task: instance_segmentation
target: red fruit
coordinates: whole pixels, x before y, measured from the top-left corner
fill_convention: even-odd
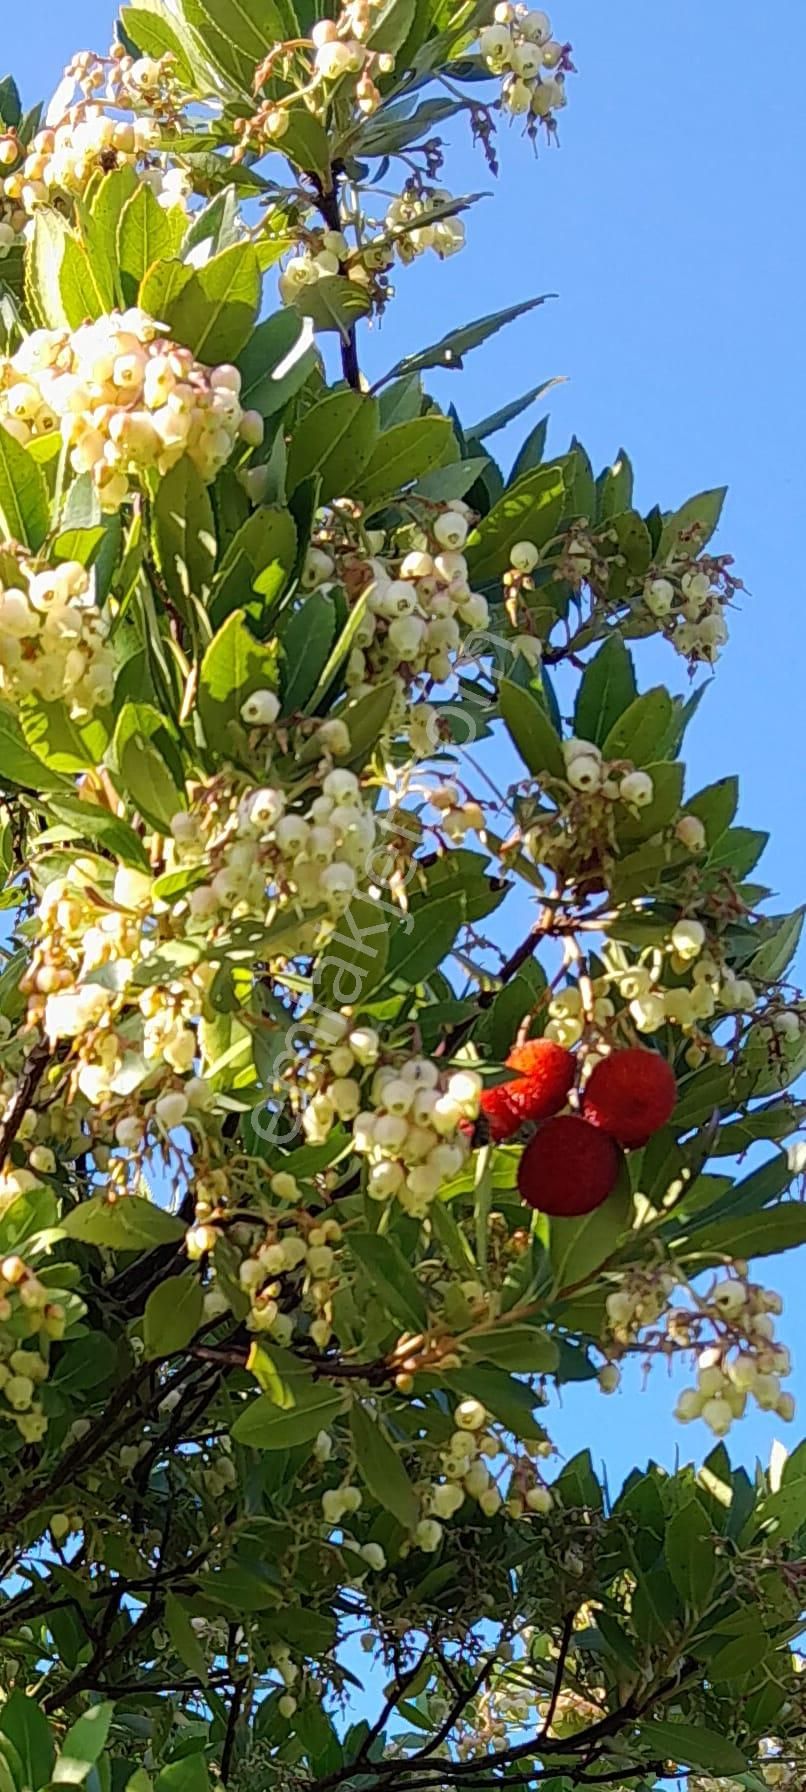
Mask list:
[[[549,1120],[539,1131],[523,1152],[518,1171],[518,1185],[521,1196],[528,1206],[553,1217],[578,1217],[592,1212],[609,1197],[618,1179],[622,1154],[608,1135],[575,1115],[560,1115]]]
[[[669,1120],[676,1104],[677,1086],[674,1074],[667,1060],[656,1053],[639,1047],[613,1053],[596,1065],[584,1092],[583,1111],[588,1121],[609,1134],[626,1149],[640,1147]]]
[[[572,1054],[552,1040],[540,1038],[515,1047],[506,1060],[507,1066],[519,1072],[528,1079],[532,1092],[530,1118],[534,1120],[546,1118],[559,1111],[564,1105],[575,1078],[576,1063]]]

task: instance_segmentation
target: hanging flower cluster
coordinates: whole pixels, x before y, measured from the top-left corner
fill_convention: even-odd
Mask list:
[[[257,414],[241,410],[239,374],[233,366],[207,367],[196,361],[191,351],[165,339],[165,328],[135,307],[80,326],[75,330],[37,330],[27,337],[14,355],[0,362],[0,422],[22,443],[60,428],[75,473],[90,473],[104,511],[117,511],[148,471],[162,476],[186,454],[206,482],[211,482],[229,458],[240,434],[255,442],[263,427]]]
[[[170,164],[158,153],[165,137],[178,128],[185,100],[172,56],[133,58],[116,44],[105,59],[85,51],[72,60],[48,108],[46,124],[25,147],[10,130],[0,138],[0,166],[12,170],[3,179],[3,195],[28,217],[45,204],[65,208],[83,195],[94,175],[128,165],[150,184],[163,207],[184,203],[190,188],[189,176],[179,163]]]
[[[516,116],[526,116],[553,128],[556,112],[567,104],[565,77],[572,68],[570,47],[553,39],[551,22],[546,12],[501,0],[494,8],[493,21],[482,29],[479,38],[479,49],[484,62],[491,72],[502,77],[501,103],[505,110]]]
[[[64,700],[71,718],[80,720],[111,701],[116,671],[116,657],[108,640],[109,620],[96,604],[92,576],[79,562],[66,562],[40,570],[22,553],[15,556],[18,568],[13,584],[9,582],[7,549],[4,568],[6,583],[0,583],[0,693],[7,702],[33,695],[48,701]]]

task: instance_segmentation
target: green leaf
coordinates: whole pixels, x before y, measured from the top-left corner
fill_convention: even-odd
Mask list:
[[[607,521],[620,515],[631,508],[633,495],[634,477],[630,459],[624,450],[620,449],[615,460],[609,468],[605,469],[596,482],[597,510],[596,515],[599,522]]]
[[[209,609],[212,625],[217,628],[235,609],[242,609],[258,623],[282,593],[294,567],[297,555],[297,533],[293,518],[287,510],[263,505],[247,518],[230,541],[214,583]]]
[[[793,913],[779,918],[771,917],[768,924],[776,929],[751,959],[747,967],[747,974],[763,982],[774,982],[781,978],[796,953],[802,934],[806,909],[801,908]]]
[[[48,813],[58,821],[74,826],[75,837],[98,842],[123,862],[148,871],[150,864],[149,857],[143,842],[128,823],[96,804],[67,792],[50,798],[47,804]]]
[[[179,249],[185,227],[185,216],[180,207],[170,211],[160,205],[149,185],[142,181],[121,212],[117,233],[117,250],[123,294],[126,304],[135,304],[142,279],[154,263],[175,256]]]
[[[67,790],[69,786],[64,776],[48,766],[29,746],[16,715],[10,708],[0,704],[0,786],[5,788],[9,783],[41,791]]]
[[[556,1290],[565,1292],[588,1279],[612,1255],[631,1224],[633,1204],[628,1178],[624,1172],[611,1196],[596,1211],[577,1219],[552,1219],[550,1231],[550,1254]]]
[[[703,1507],[697,1499],[691,1499],[674,1513],[667,1527],[664,1543],[664,1555],[671,1578],[689,1613],[695,1615],[707,1609],[717,1570],[715,1543],[711,1524]]]
[[[574,734],[601,746],[622,715],[632,704],[637,694],[634,664],[630,652],[619,634],[613,634],[606,640],[586,668],[579,687],[574,714]]]
[[[308,411],[293,435],[288,452],[288,489],[291,493],[306,479],[318,473],[321,479],[320,502],[353,493],[357,481],[370,460],[378,437],[379,417],[377,401],[353,391],[338,391],[328,395]]]
[[[714,846],[730,826],[736,814],[739,795],[739,786],[737,777],[727,777],[703,789],[686,801],[686,813],[694,815],[702,821],[705,828],[708,846]]]
[[[421,983],[435,970],[449,953],[464,920],[463,903],[454,896],[447,896],[426,905],[413,916],[411,927],[407,929],[403,915],[391,938],[386,975],[388,981],[410,985]]]
[[[309,175],[316,175],[327,184],[331,181],[329,136],[320,120],[303,102],[288,109],[286,113],[287,127],[283,135],[283,154],[296,168]]]
[[[285,1411],[292,1410],[296,1407],[300,1387],[311,1380],[312,1366],[287,1349],[255,1340],[252,1344],[247,1362],[247,1368],[255,1377],[261,1389],[277,1407]]]
[[[163,718],[151,705],[126,703],[119,716],[112,742],[111,757],[115,772],[124,790],[149,825],[164,833],[169,828],[172,818],[186,805],[181,770],[174,745]]]
[[[162,1768],[155,1781],[155,1792],[208,1792],[209,1778],[207,1766],[204,1755],[197,1750],[172,1761]],[[133,1788],[133,1778],[127,1782],[127,1792],[141,1792],[140,1788]]]
[[[306,328],[296,310],[287,308],[262,321],[251,334],[238,359],[238,366],[242,376],[241,403],[247,408],[256,408],[265,417],[279,412],[304,384],[317,361],[316,349],[309,343]]]
[[[560,1359],[559,1345],[547,1332],[527,1325],[498,1325],[487,1334],[482,1333],[471,1340],[473,1355],[519,1374],[551,1374],[558,1368]]]
[[[549,379],[485,417],[479,422],[466,429],[465,434],[467,443],[483,442],[491,435],[506,427],[509,423],[515,420],[533,403],[554,386],[563,382],[557,379]]]
[[[80,1783],[86,1779],[92,1767],[102,1754],[106,1744],[114,1712],[114,1703],[104,1702],[89,1708],[67,1731],[53,1770],[53,1783]]]
[[[344,914],[339,918],[337,930],[320,952],[313,972],[313,989],[317,1002],[329,1007],[365,1002],[376,987],[383,981],[389,958],[393,927],[376,900],[366,894],[359,893],[353,898]]]
[[[806,1205],[791,1201],[736,1220],[729,1218],[694,1233],[684,1252],[689,1260],[702,1257],[710,1261],[740,1257],[751,1258],[781,1254],[806,1243]]]
[[[544,303],[549,295],[543,295],[485,316],[442,337],[438,342],[415,354],[405,357],[391,368],[380,383],[384,384],[397,377],[433,368],[461,370],[464,355],[482,344],[504,327]]]
[[[104,1196],[98,1195],[80,1203],[64,1216],[60,1224],[61,1230],[66,1236],[78,1242],[113,1249],[137,1251],[179,1241],[184,1238],[186,1227],[181,1220],[140,1196],[122,1196],[111,1202]]]
[[[682,1724],[642,1721],[636,1731],[641,1745],[649,1751],[653,1757],[668,1758],[677,1765],[692,1767],[707,1773],[730,1775],[745,1770],[747,1763],[740,1750],[727,1737],[707,1729]]]
[[[634,699],[608,732],[601,747],[606,759],[628,759],[641,768],[662,756],[661,750],[671,724],[673,713],[672,699],[664,687],[658,686]]]
[[[0,426],[0,523],[7,538],[37,551],[41,546],[49,528],[49,501],[44,475],[26,450],[4,427]]]
[[[394,682],[389,680],[373,687],[366,695],[350,701],[337,712],[349,730],[351,746],[349,763],[353,768],[363,766],[378,743],[396,695]]]
[[[160,11],[147,5],[143,7],[133,6],[122,7],[121,16],[122,27],[144,55],[152,56],[158,59],[166,53],[171,54],[176,60],[178,76],[182,87],[192,93],[197,90],[197,82],[192,45],[167,19]]]
[[[526,438],[519,451],[512,468],[509,483],[514,485],[522,476],[540,466],[543,461],[548,431],[549,417],[544,417],[539,421]]]
[[[442,466],[446,459],[456,454],[456,439],[451,422],[446,418],[433,415],[397,424],[385,430],[376,443],[371,457],[353,493],[370,514],[433,468]]]
[[[251,95],[256,66],[276,43],[300,34],[292,6],[283,0],[180,0],[180,12],[195,34],[213,69],[245,96]]]
[[[340,275],[326,275],[304,286],[294,300],[297,313],[311,320],[315,330],[322,332],[335,331],[345,340],[358,320],[369,313],[371,302],[367,289]]]
[[[517,685],[506,679],[502,679],[499,690],[500,712],[508,731],[529,772],[536,778],[547,776],[564,780],[566,775],[565,762],[560,738],[549,719],[544,707],[530,690]]]
[[[211,365],[234,361],[246,345],[256,320],[260,303],[261,275],[257,254],[251,242],[240,241],[214,256],[191,275],[160,315],[160,321],[169,325],[172,336],[192,350],[197,359]],[[140,304],[146,302],[141,289]]]
[[[297,609],[284,613],[279,635],[281,688],[283,692],[283,714],[289,715],[303,708],[315,687],[329,656],[337,626],[337,612],[334,598],[324,591],[316,591],[306,598]]]
[[[208,746],[218,754],[237,754],[243,751],[246,743],[246,728],[241,717],[241,710],[247,698],[258,690],[275,689],[277,682],[277,645],[265,646],[256,640],[247,626],[243,611],[235,611],[227,618],[205,653],[201,668],[198,704]]]
[[[152,1359],[168,1356],[185,1348],[196,1334],[202,1321],[204,1306],[204,1296],[200,1281],[193,1273],[167,1279],[152,1291],[147,1301],[144,1314],[144,1338],[146,1359]]]
[[[406,1530],[412,1531],[417,1524],[419,1512],[419,1503],[413,1486],[399,1453],[389,1441],[380,1423],[374,1419],[363,1405],[356,1403],[351,1410],[350,1422],[353,1445],[360,1474],[374,1497],[383,1509],[391,1512]]]
[[[350,1232],[349,1237],[349,1248],[355,1258],[368,1273],[371,1287],[393,1317],[406,1328],[418,1332],[427,1324],[427,1310],[420,1286],[410,1266],[393,1240],[376,1233]]]
[[[314,1382],[308,1387],[301,1387],[294,1408],[288,1412],[280,1409],[269,1396],[262,1395],[249,1403],[232,1426],[232,1438],[239,1443],[260,1450],[284,1450],[313,1440],[322,1429],[327,1430],[345,1408],[345,1393],[322,1382]]]
[[[192,1675],[206,1686],[208,1678],[208,1670],[205,1655],[184,1604],[173,1593],[168,1592],[165,1603],[163,1620],[171,1642],[179,1658]]]
[[[728,829],[721,836],[710,854],[707,862],[709,871],[727,869],[737,881],[747,877],[754,868],[763,854],[769,841],[769,834],[764,831],[738,827]]]
[[[190,457],[184,456],[159,481],[152,509],[154,550],[158,566],[169,593],[180,606],[191,595],[203,600],[212,580],[216,554],[215,524],[209,494]]]
[[[717,529],[728,490],[723,487],[705,491],[690,499],[678,510],[666,518],[656,557],[660,564],[681,552],[692,556],[700,553]]]
[[[79,772],[96,766],[101,762],[108,744],[109,732],[103,718],[97,712],[90,720],[79,722],[70,717],[66,702],[48,702],[31,696],[19,701],[18,712],[26,742],[51,770],[58,772]]]
[[[36,1701],[20,1689],[14,1689],[0,1710],[0,1736],[7,1738],[15,1750],[22,1764],[24,1775],[24,1784],[28,1792],[36,1792],[50,1780],[54,1756],[54,1747],[47,1719]]]
[[[562,467],[550,466],[528,474],[504,494],[470,535],[466,551],[470,576],[474,586],[486,586],[510,568],[511,549],[520,541],[529,541],[539,548],[544,547],[556,533],[564,508],[565,488]]]
[[[73,317],[70,296],[63,291],[61,275],[68,240],[78,249],[77,242],[66,220],[59,212],[49,207],[39,207],[36,212],[26,254],[26,290],[30,307],[36,319],[46,327],[56,329],[73,327],[82,319]]]

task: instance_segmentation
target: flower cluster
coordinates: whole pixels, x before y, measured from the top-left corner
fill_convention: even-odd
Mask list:
[[[182,166],[170,165],[158,153],[166,127],[175,127],[180,119],[183,99],[172,56],[134,59],[116,45],[105,59],[84,51],[70,63],[48,110],[46,124],[24,148],[11,131],[0,139],[0,166],[12,167],[3,184],[5,197],[30,217],[41,205],[66,204],[83,195],[94,175],[131,165],[150,183],[163,207],[184,203],[190,183]]]
[[[398,257],[404,263],[409,263],[430,249],[443,261],[464,247],[465,229],[462,220],[454,214],[446,215],[455,203],[449,191],[433,188],[425,189],[412,180],[389,205],[385,220],[386,232],[393,240]]]
[[[360,240],[353,246],[341,230],[306,228],[301,242],[278,278],[278,292],[285,305],[297,304],[306,290],[317,282],[340,275],[367,292],[375,309],[381,312],[392,291],[386,276],[396,257],[406,265],[430,249],[442,260],[462,249],[465,239],[464,223],[450,210],[456,203],[447,191],[424,187],[413,179],[388,207],[383,227],[373,233],[369,220],[361,218]]]
[[[783,1304],[779,1293],[748,1281],[745,1266],[737,1262],[730,1277],[715,1279],[707,1292],[692,1291],[685,1276],[669,1264],[632,1269],[606,1299],[608,1337],[602,1346],[617,1357],[620,1350],[640,1341],[649,1353],[695,1352],[697,1367],[697,1387],[682,1391],[674,1415],[685,1424],[701,1417],[717,1437],[726,1435],[735,1419],[743,1417],[749,1395],[763,1411],[773,1411],[786,1422],[795,1416],[794,1396],[782,1389],[780,1380],[790,1372],[791,1364],[788,1349],[775,1342],[773,1316],[781,1313]],[[677,1304],[674,1297],[684,1291],[689,1304]]]
[[[329,1049],[323,1063],[313,1073],[316,1085],[302,1116],[308,1141],[321,1144],[340,1121],[351,1125],[353,1148],[368,1161],[367,1193],[371,1199],[384,1202],[394,1197],[410,1215],[423,1219],[442,1186],[458,1174],[469,1150],[463,1128],[479,1115],[482,1081],[473,1071],[459,1071],[442,1078],[438,1065],[422,1056],[377,1066],[381,1042],[372,1028],[352,1028],[346,1017],[334,1013],[326,1016]]]
[[[780,1314],[784,1305],[778,1292],[750,1283],[740,1274],[717,1283],[698,1305],[698,1312],[712,1314],[721,1334],[714,1345],[698,1353],[697,1387],[681,1392],[675,1415],[684,1424],[700,1417],[717,1437],[725,1437],[735,1419],[742,1417],[749,1396],[762,1411],[771,1411],[787,1423],[795,1417],[795,1402],[792,1394],[781,1389],[781,1377],[790,1373],[791,1361],[787,1348],[775,1342],[773,1316]],[[670,1334],[688,1336],[687,1315],[671,1315]]]
[[[36,1391],[49,1376],[48,1341],[62,1338],[65,1328],[65,1311],[19,1255],[9,1255],[0,1262],[0,1418],[14,1422],[25,1443],[40,1442],[47,1430],[47,1419]],[[15,1172],[1,1179],[7,1197],[36,1185],[37,1177],[29,1172]]]
[[[91,574],[78,562],[66,562],[37,572],[33,563],[19,555],[17,577],[13,585],[0,586],[0,692],[8,702],[33,694],[47,701],[64,700],[73,719],[82,719],[111,700],[116,669],[115,655],[108,642],[109,621],[96,604]]]
[[[50,1041],[74,1040],[76,1087],[91,1104],[124,1104],[116,1127],[119,1144],[139,1149],[150,1123],[167,1132],[183,1123],[189,1107],[204,1107],[207,1085],[197,1076],[182,1086],[176,1081],[190,1073],[198,1050],[194,1026],[213,972],[203,960],[184,974],[149,988],[148,961],[161,941],[224,942],[231,927],[250,920],[266,932],[283,912],[299,924],[284,931],[280,950],[283,961],[325,942],[358,886],[358,875],[375,838],[375,823],[353,772],[332,769],[303,814],[288,811],[283,793],[273,788],[236,787],[226,778],[197,791],[194,807],[175,816],[164,860],[168,878],[184,873],[185,891],[165,901],[153,876],[120,866],[111,888],[104,888],[105,862],[79,857],[66,875],[47,883],[39,905],[40,933],[25,981],[32,1021],[42,1022]],[[149,1088],[149,1102],[144,1113],[141,1084]],[[277,699],[269,692],[256,694],[272,701],[276,715]]]
[[[206,482],[212,481],[230,456],[239,434],[253,443],[263,431],[258,414],[241,410],[239,373],[231,366],[209,368],[195,361],[191,351],[164,339],[164,327],[136,308],[112,314],[74,330],[37,330],[27,337],[15,354],[1,363],[0,422],[25,445],[32,437],[60,429],[75,473],[90,473],[104,511],[114,512],[128,499],[135,480],[151,469],[162,476],[186,454]]]
[[[565,778],[544,775],[539,779],[541,795],[550,799],[553,807],[526,802],[521,807],[522,845],[537,865],[547,866],[570,881],[596,863],[604,865],[618,856],[618,823],[636,815],[652,804],[655,793],[652,776],[626,759],[606,761],[598,744],[583,739],[571,738],[564,741]],[[517,836],[510,846],[520,849],[521,839]]]
[[[571,68],[570,47],[553,39],[551,22],[546,12],[501,0],[494,8],[493,22],[482,29],[479,38],[479,52],[490,72],[503,77],[501,99],[504,109],[514,115],[528,116],[551,127],[555,113],[567,104],[565,77]]]
[[[438,1521],[449,1519],[459,1511],[467,1497],[476,1502],[485,1516],[493,1516],[505,1503],[509,1516],[545,1515],[553,1509],[553,1495],[536,1472],[532,1458],[550,1455],[553,1446],[546,1440],[536,1438],[528,1451],[505,1443],[490,1428],[493,1422],[482,1403],[472,1397],[460,1401],[453,1415],[455,1429],[440,1459],[442,1479],[431,1487],[428,1498],[429,1510]],[[501,1489],[501,1471],[491,1472],[488,1464],[498,1461],[508,1478],[508,1486]]]
[[[725,610],[736,590],[736,583],[728,573],[729,560],[703,556],[668,563],[659,571],[653,572],[644,585],[637,608],[645,610],[679,653],[693,665],[702,661],[713,666],[728,638]]]
[[[341,582],[354,602],[364,601],[365,609],[357,629],[347,671],[347,684],[354,698],[368,693],[374,683],[395,678],[402,698],[413,681],[428,678],[444,683],[453,671],[452,657],[462,646],[464,629],[471,632],[485,627],[489,616],[486,598],[470,589],[467,561],[462,551],[469,533],[472,514],[462,501],[436,508],[424,527],[409,532],[403,553],[379,529],[360,534],[345,508],[322,519],[314,531],[314,544],[301,578],[307,589],[326,588],[335,581]]]
[[[642,1034],[654,1034],[663,1024],[672,1024],[693,1039],[689,1061],[694,1069],[702,1060],[703,1049],[712,1050],[710,1038],[700,1030],[705,1023],[722,1015],[741,1015],[753,1012],[759,996],[749,977],[739,977],[717,957],[719,937],[710,937],[708,928],[697,916],[683,916],[671,926],[667,941],[633,956],[619,942],[606,942],[602,955],[606,975],[600,980],[603,995],[617,997],[631,1024]]]
[[[294,1313],[305,1312],[310,1316],[309,1336],[318,1349],[324,1350],[330,1341],[332,1326],[332,1297],[335,1290],[336,1255],[334,1249],[342,1240],[342,1229],[336,1220],[292,1213],[286,1221],[281,1219],[269,1227],[257,1250],[240,1263],[240,1283],[250,1296],[251,1310],[246,1322],[250,1331],[268,1334],[283,1347],[291,1341],[294,1329]],[[281,1171],[271,1179],[271,1192],[281,1200],[302,1199],[293,1177]],[[191,1256],[199,1244],[197,1227],[190,1239]],[[291,1295],[293,1312],[287,1309]],[[210,1248],[207,1236],[204,1248]]]

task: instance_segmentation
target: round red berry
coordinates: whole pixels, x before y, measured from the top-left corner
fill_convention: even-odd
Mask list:
[[[523,1152],[518,1171],[518,1190],[528,1206],[553,1217],[579,1217],[591,1212],[604,1203],[616,1185],[622,1160],[620,1150],[609,1136],[576,1115],[559,1115],[546,1122]]]
[[[667,1060],[655,1053],[639,1047],[613,1053],[596,1065],[586,1086],[583,1101],[583,1113],[591,1123],[609,1134],[625,1148],[639,1148],[670,1119],[677,1101],[677,1086],[674,1074]]]
[[[532,1090],[530,1118],[535,1120],[548,1117],[560,1110],[564,1105],[575,1078],[576,1062],[572,1054],[554,1041],[542,1038],[528,1041],[512,1050],[507,1059],[507,1067],[516,1070],[529,1081]]]

